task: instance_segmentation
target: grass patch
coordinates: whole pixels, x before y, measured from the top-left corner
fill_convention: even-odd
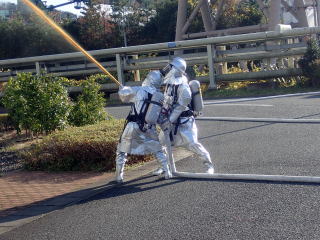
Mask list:
[[[267,96],[278,95],[296,93],[301,93],[313,91],[319,91],[320,89],[320,88],[314,88],[292,87],[282,87],[284,88],[279,88],[271,89],[273,88],[261,89],[250,89],[250,90],[246,88],[234,89],[227,89],[211,90],[207,90],[204,94],[204,98],[208,99],[213,98],[222,98],[243,97],[250,97]]]
[[[118,143],[119,137],[122,132],[124,120],[111,119],[97,124],[80,127],[71,127],[64,130],[56,132],[44,138],[40,143],[33,146],[22,154],[25,161],[25,165],[26,169],[33,170],[58,171],[109,171],[115,168],[115,164],[116,148]],[[152,160],[152,158],[149,154],[148,156],[129,156],[128,163],[129,166],[135,164]]]
[[[24,134],[18,135],[15,130],[11,130],[7,131],[0,131],[0,146],[1,148],[0,153],[3,152],[14,152],[18,154],[20,152],[30,148],[31,145],[39,143],[42,140],[40,136],[40,138],[32,138],[34,139],[25,136]]]

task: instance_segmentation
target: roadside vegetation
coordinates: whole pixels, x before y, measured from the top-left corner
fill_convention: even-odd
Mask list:
[[[0,83],[0,91],[5,93],[0,103],[8,110],[8,114],[0,114],[0,152],[4,155],[16,156],[25,168],[31,170],[60,171],[108,171],[114,168],[115,151],[118,140],[123,128],[124,120],[117,120],[105,112],[106,101],[104,94],[99,91],[100,84],[112,82],[104,74],[93,75],[83,80],[76,80],[44,74],[35,76],[30,73],[20,73],[17,77],[4,84]],[[143,8],[127,5],[129,1],[121,0],[112,5],[113,14],[109,16],[95,1],[84,9],[83,17],[62,17],[62,13],[56,11],[47,13],[53,18],[82,45],[85,49],[89,50],[172,41],[174,40],[177,5],[178,1],[172,0],[150,1],[140,1],[145,4]],[[311,40],[308,44],[308,51],[299,62],[305,77],[280,78],[268,80],[232,82],[219,82],[216,90],[209,90],[207,85],[201,85],[205,98],[217,98],[263,96],[320,90],[320,48],[317,41]],[[3,36],[0,40],[0,59],[14,58],[74,51],[52,30],[44,24],[40,24],[35,16],[31,12],[22,14],[18,13],[8,19],[0,19],[0,30]],[[254,25],[264,22],[263,15],[255,1],[244,1],[237,5],[234,0],[226,0],[229,2],[217,22],[217,29]],[[190,27],[190,32],[198,32],[204,30],[200,13]],[[152,156],[130,156],[129,165],[151,160]],[[195,77],[208,75],[208,70],[203,65],[201,71],[196,67],[190,70]],[[81,87],[83,92],[68,96],[67,87]],[[228,69],[229,73],[243,72],[240,68],[229,65]],[[191,12],[197,1],[189,0],[188,11]],[[216,12],[217,3],[212,5],[212,11]],[[252,71],[259,70],[259,64],[253,67]],[[148,71],[141,70],[141,79]],[[132,79],[132,74],[127,74],[127,80]],[[0,71],[7,71],[10,69],[0,69]]]
[[[80,127],[69,127],[62,131],[58,131],[47,136],[38,144],[32,147],[28,150],[24,151],[22,155],[24,159],[26,169],[33,170],[66,171],[111,171],[115,166],[116,147],[118,143],[119,137],[123,128],[124,120],[108,119],[97,124]],[[152,156],[129,156],[128,166],[139,163],[151,160]]]
[[[286,94],[301,93],[315,91],[320,91],[320,88],[319,88],[293,86],[291,87],[269,88],[263,88],[249,89],[245,87],[237,89],[226,89],[212,90],[208,90],[204,92],[204,98],[206,99],[221,98],[226,98],[247,97],[260,97],[264,96],[281,95]]]
[[[23,165],[26,169],[33,170],[60,171],[108,171],[113,169],[117,142],[122,132],[124,121],[115,119],[106,113],[104,108],[106,100],[103,93],[99,91],[100,85],[95,81],[103,77],[94,75],[84,80],[75,82],[62,78],[44,74],[39,76],[28,73],[21,73],[16,78],[12,78],[4,87],[4,97],[0,100],[9,113],[0,115],[0,146],[3,157],[8,153],[15,154],[19,161],[12,161]],[[82,88],[82,92],[71,99],[68,95],[66,85],[71,86],[75,85]],[[130,156],[129,166],[136,163],[151,160],[151,156]]]
[[[320,46],[319,41],[311,38],[307,43],[307,50],[303,57],[298,62],[304,75],[302,76],[269,79],[267,80],[246,81],[232,82],[221,82],[217,84],[217,89],[213,90],[208,89],[208,85],[206,84],[202,86],[205,98],[218,98],[239,97],[262,96],[275,95],[315,91],[320,91]],[[200,72],[198,66],[194,66],[194,72],[196,77],[208,75],[208,70],[205,68]],[[228,67],[228,74],[243,72],[239,67]],[[252,71],[260,71],[259,67],[252,65]]]
[[[174,0],[156,0],[130,1],[124,0],[112,1],[112,13],[101,6],[100,1],[93,0],[83,8],[81,17],[73,14],[56,10],[52,11],[47,11],[41,1],[33,1],[42,9],[56,22],[61,26],[82,46],[87,50],[92,50],[146,44],[173,41],[175,37],[176,20],[178,5],[178,1]],[[8,18],[0,18],[0,30],[1,34],[0,43],[0,59],[5,59],[63,53],[75,51],[64,40],[47,25],[39,22],[39,19],[31,12],[19,7],[20,11],[18,11]],[[228,27],[247,26],[261,23],[263,20],[263,14],[255,1],[245,1],[238,3],[240,1],[226,0],[230,4],[227,4],[217,24],[217,29],[222,29]],[[193,22],[190,27],[190,32],[198,32],[203,31],[203,26],[200,13]],[[189,15],[198,1],[188,0],[188,11]],[[212,12],[215,12],[218,6],[217,2],[212,4]],[[134,4],[131,2],[139,2]]]
[[[318,40],[314,39],[310,39],[307,43],[308,45],[307,50],[303,57],[299,60],[299,65],[300,65],[303,72],[304,76],[306,76],[308,80],[307,82],[310,87],[320,87],[320,45]]]

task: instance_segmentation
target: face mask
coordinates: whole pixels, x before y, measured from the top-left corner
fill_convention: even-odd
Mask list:
[[[149,79],[145,79],[142,84],[142,86],[150,86],[150,82]]]
[[[171,69],[172,69],[172,65],[170,64],[167,65],[162,69],[160,71],[162,75],[162,76],[166,76]]]
[[[172,67],[172,68],[167,74],[164,78],[164,82],[165,84],[172,83],[174,82],[172,81],[174,81],[176,77],[180,77],[181,75],[181,73],[174,67]]]

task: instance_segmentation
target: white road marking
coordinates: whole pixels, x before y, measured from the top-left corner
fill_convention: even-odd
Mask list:
[[[282,95],[270,96],[264,97],[248,98],[244,98],[234,99],[222,101],[209,102],[205,102],[204,105],[220,104],[229,103],[239,102],[252,101],[261,100],[277,98],[290,97],[298,96],[311,95],[316,95],[320,94],[319,90],[318,92],[312,92],[302,93],[290,94]]]
[[[231,103],[223,103],[219,104],[215,104],[218,106],[247,106],[251,107],[249,106],[256,107],[273,107],[273,105],[267,104],[247,104]],[[208,106],[210,106],[209,104]]]
[[[318,124],[320,123],[320,119],[304,119],[298,118],[300,119],[294,118],[296,119],[277,118],[253,118],[235,117],[198,117],[197,120],[208,121],[224,121],[243,122],[265,122],[284,123],[300,123],[304,124],[306,123],[310,124],[311,123]]]

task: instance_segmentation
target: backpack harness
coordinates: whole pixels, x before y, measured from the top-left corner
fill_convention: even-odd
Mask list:
[[[126,119],[126,122],[124,128],[125,128],[128,123],[131,122],[135,122],[138,124],[139,128],[142,132],[145,132],[153,126],[149,126],[149,128],[146,128],[144,125],[148,123],[145,121],[145,117],[150,103],[162,106],[162,104],[158,102],[152,101],[152,94],[148,92],[148,97],[143,102],[140,112],[138,113],[134,103],[131,104],[131,109]]]
[[[174,131],[174,135],[176,135],[178,130],[178,127],[183,124],[187,123],[190,120],[188,119],[182,122],[181,119],[181,118],[186,117],[188,118],[194,116],[194,114],[192,106],[192,99],[191,102],[188,106],[189,108],[189,110],[183,111],[178,118],[176,123],[175,126]],[[180,85],[167,84],[167,88],[171,87],[171,96],[175,96],[174,97],[172,105],[176,104],[178,100],[177,92]],[[173,137],[171,132],[170,134],[170,138],[172,142],[173,141]],[[196,93],[191,95],[193,96],[192,97],[196,94],[198,94]]]

